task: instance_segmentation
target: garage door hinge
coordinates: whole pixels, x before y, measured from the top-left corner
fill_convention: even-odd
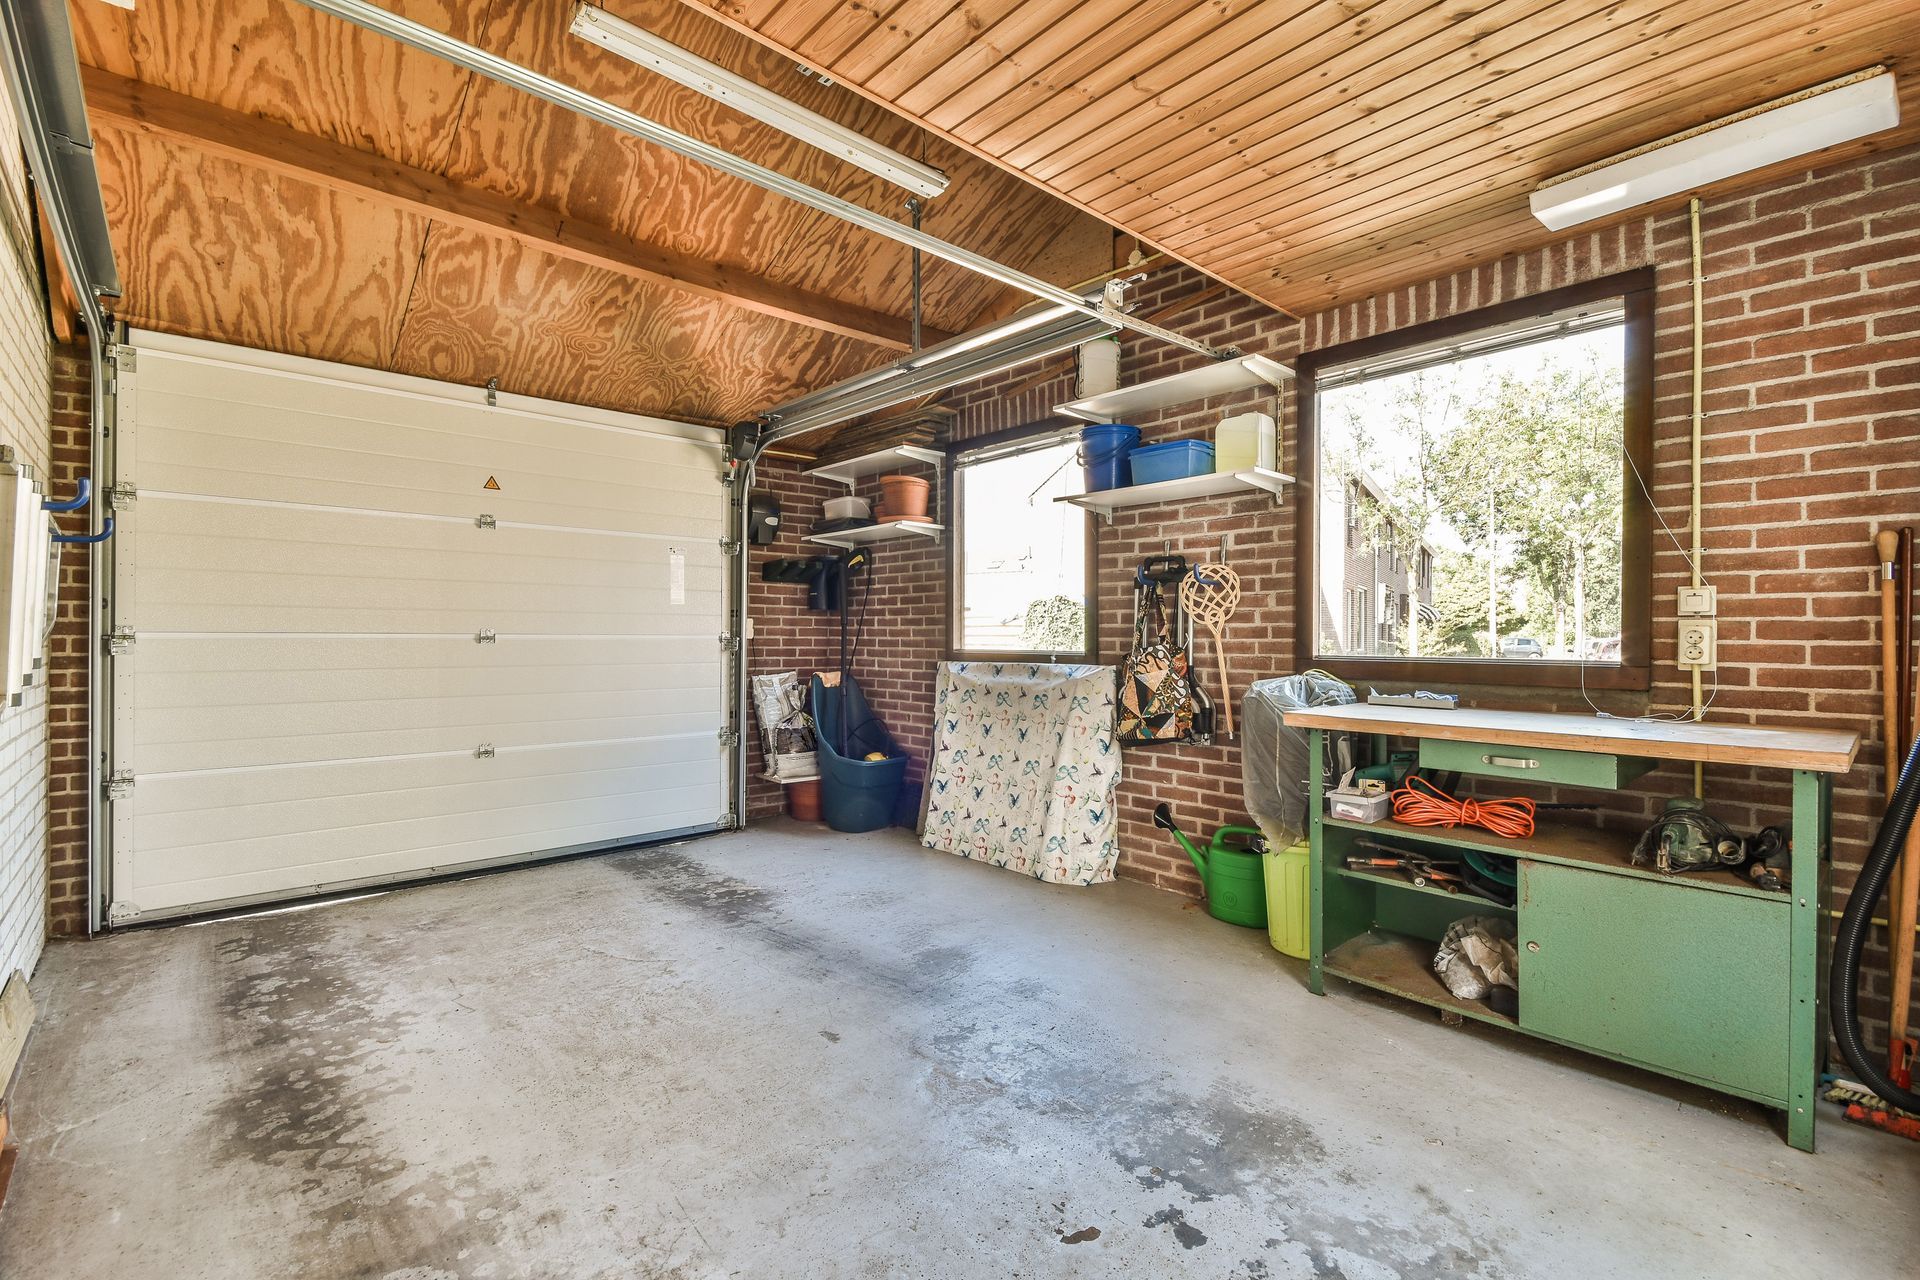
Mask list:
[[[723,651],[731,653],[737,652],[740,646],[739,638],[735,635],[730,633],[723,633],[718,638],[718,642]]]
[[[137,368],[137,350],[132,345],[116,344],[111,347],[109,352],[112,362],[120,372],[133,373]]]
[[[497,642],[497,635],[495,629],[484,628],[476,633],[474,641],[478,644],[493,644]]]
[[[476,749],[474,754],[477,759],[491,759],[496,757],[496,747],[490,743],[482,743]]]
[[[120,770],[112,773],[103,783],[103,789],[108,799],[112,801],[124,800],[129,796],[135,784],[134,775],[131,770]]]
[[[717,543],[723,556],[731,557],[739,553],[740,544],[737,540],[729,538],[720,538]]]
[[[143,910],[133,903],[117,902],[110,905],[107,912],[107,922],[111,925],[117,925],[124,924],[137,919],[144,914]]]
[[[137,498],[137,487],[129,482],[119,482],[108,488],[107,493],[110,505],[116,509],[125,509],[133,506]]]
[[[730,728],[718,730],[718,738],[722,746],[727,749],[731,749],[737,746],[740,740],[738,731]]]
[[[135,643],[136,635],[135,630],[129,626],[116,626],[102,639],[108,656],[124,656]]]
[[[483,530],[492,530],[497,529],[497,523],[495,515],[482,513],[476,519],[476,527]]]

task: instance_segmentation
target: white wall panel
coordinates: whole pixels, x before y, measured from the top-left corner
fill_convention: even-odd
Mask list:
[[[134,786],[114,807],[114,915],[128,919],[399,878],[714,825],[724,810],[726,556],[719,434],[706,429],[507,398],[489,408],[481,392],[157,335],[138,335],[137,370],[122,381],[119,480],[138,489],[116,536],[116,622],[136,635],[115,666],[115,769],[132,771]]]

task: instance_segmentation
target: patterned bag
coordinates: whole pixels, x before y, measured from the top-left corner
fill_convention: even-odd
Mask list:
[[[1190,736],[1196,708],[1186,647],[1176,644],[1168,633],[1157,588],[1150,588],[1136,618],[1135,645],[1118,669],[1118,701],[1116,737],[1121,743],[1134,745],[1182,741]]]

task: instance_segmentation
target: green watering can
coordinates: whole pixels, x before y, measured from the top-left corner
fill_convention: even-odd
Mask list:
[[[1264,836],[1256,827],[1228,825],[1216,830],[1210,848],[1204,853],[1190,841],[1174,822],[1169,805],[1162,803],[1154,809],[1153,824],[1170,832],[1190,856],[1200,876],[1210,915],[1227,923],[1253,928],[1267,928],[1268,918],[1263,869]]]

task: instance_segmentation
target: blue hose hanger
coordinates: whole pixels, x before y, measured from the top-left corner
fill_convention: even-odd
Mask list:
[[[76,481],[75,496],[70,500],[62,502],[49,497],[43,500],[41,504],[42,509],[51,512],[64,513],[79,510],[87,506],[90,501],[91,493],[90,477],[83,476]]]
[[[113,536],[115,531],[115,522],[113,516],[109,515],[104,518],[102,529],[96,534],[53,534],[52,541],[59,544],[94,544],[104,542]]]

